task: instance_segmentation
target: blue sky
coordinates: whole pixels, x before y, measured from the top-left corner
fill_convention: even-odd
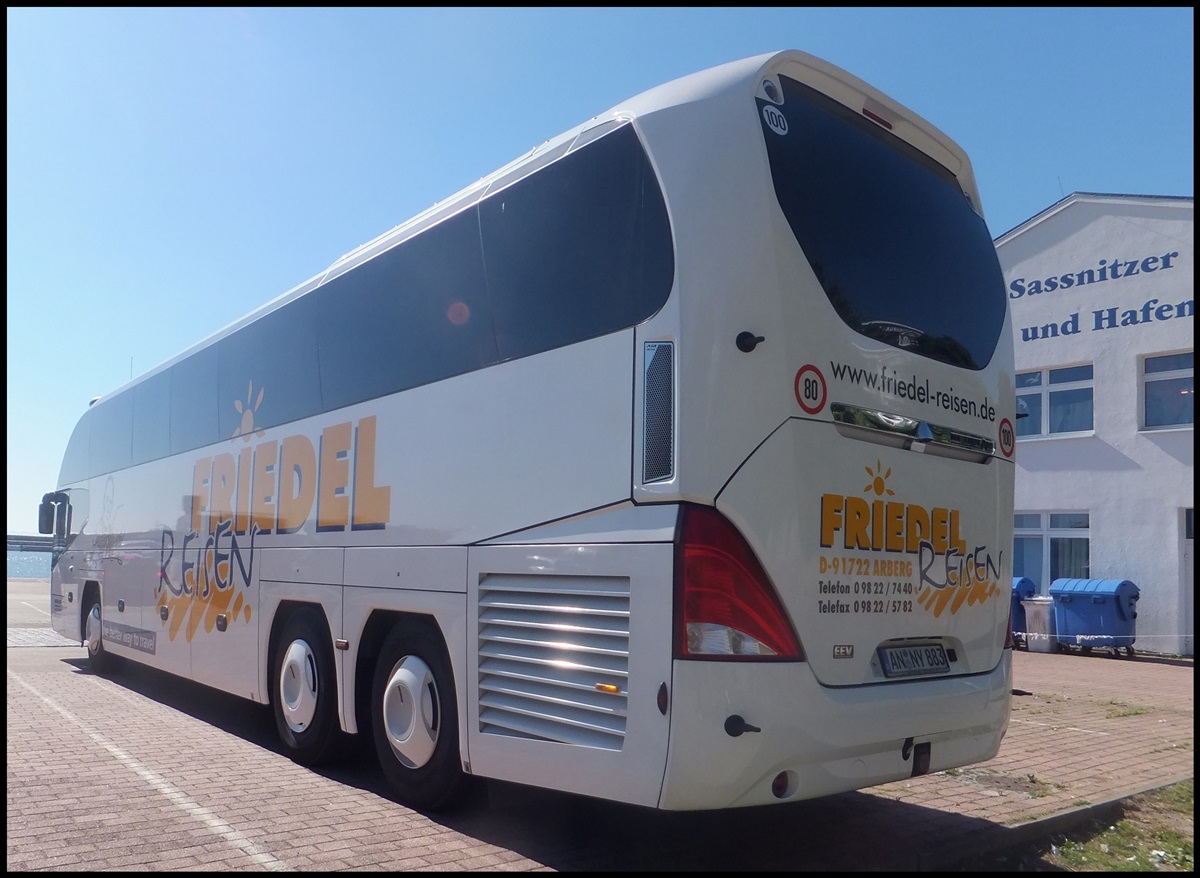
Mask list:
[[[844,68],[897,99],[959,142],[971,155],[990,230],[997,237],[1073,191],[1192,196],[1194,158],[1194,12],[1191,7],[1098,8],[295,8],[75,9],[7,8],[8,532],[36,533],[36,503],[56,485],[61,456],[75,422],[93,397],[112,390],[317,273],[342,255],[569,128],[652,86],[721,63],[784,48],[804,50]]]

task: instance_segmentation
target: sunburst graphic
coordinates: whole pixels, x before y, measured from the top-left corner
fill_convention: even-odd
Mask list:
[[[864,488],[864,493],[868,493],[872,492],[879,496],[894,496],[894,491],[887,487],[886,480],[891,477],[892,471],[890,466],[886,472],[882,472],[881,462],[877,460],[875,469],[873,470],[868,466],[864,467],[871,480]]]
[[[242,437],[244,442],[248,442],[253,434],[261,437],[265,431],[261,429],[255,429],[254,420],[254,414],[262,404],[265,389],[261,387],[255,400],[252,379],[248,385],[247,399],[244,405],[241,400],[234,400],[234,407],[242,416],[241,423],[234,431],[231,438]]]

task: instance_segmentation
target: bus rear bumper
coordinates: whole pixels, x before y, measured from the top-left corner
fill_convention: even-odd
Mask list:
[[[770,805],[840,793],[984,761],[996,756],[1010,719],[1012,681],[1011,653],[1005,650],[1000,663],[987,674],[842,688],[821,687],[807,663],[766,664],[676,661],[674,665],[669,753],[659,807],[670,811]],[[742,718],[744,731],[730,717]]]

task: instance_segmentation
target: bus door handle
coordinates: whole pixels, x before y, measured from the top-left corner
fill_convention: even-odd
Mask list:
[[[748,353],[753,351],[759,343],[763,342],[765,338],[748,331],[743,331],[736,336],[736,344],[739,350]]]
[[[743,717],[737,714],[728,716],[723,726],[726,732],[732,737],[737,737],[746,732],[761,732],[760,728],[747,723]]]

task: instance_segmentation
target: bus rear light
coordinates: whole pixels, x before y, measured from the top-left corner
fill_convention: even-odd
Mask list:
[[[892,130],[894,126],[893,123],[887,116],[888,111],[881,105],[871,99],[867,99],[862,109],[862,114],[876,123],[882,126],[888,130]]]
[[[684,505],[676,545],[675,594],[675,657],[750,660],[804,660],[804,653],[786,613],[761,564],[739,532],[723,515],[709,507]]]
[[[795,793],[798,788],[798,780],[794,773],[790,771],[782,771],[772,780],[771,789],[772,795],[778,799],[783,799],[789,797]]]

